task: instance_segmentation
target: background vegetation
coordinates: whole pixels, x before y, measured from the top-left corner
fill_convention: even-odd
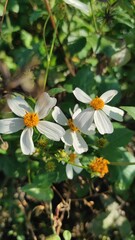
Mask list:
[[[135,150],[134,124],[135,112],[134,102],[135,96],[135,0],[82,0],[88,6],[90,11],[88,15],[61,0],[40,1],[34,0],[1,0],[0,5],[0,118],[12,116],[6,104],[6,96],[14,92],[24,95],[29,103],[40,94],[44,88],[51,96],[55,96],[58,100],[57,104],[65,113],[69,115],[69,108],[73,109],[74,105],[78,103],[72,93],[75,87],[79,87],[90,95],[99,95],[107,90],[114,89],[118,90],[118,94],[111,104],[125,109],[124,123],[114,123],[114,134],[102,136],[98,134],[93,137],[86,137],[90,150],[81,157],[85,164],[92,157],[92,153],[102,155],[110,161],[117,163],[109,167],[109,173],[103,178],[96,177],[92,178],[89,173],[83,170],[80,175],[74,175],[73,180],[68,180],[65,171],[65,167],[56,158],[57,150],[63,148],[63,142],[54,143],[42,136],[35,136],[36,152],[33,156],[24,156],[21,152],[19,144],[20,133],[1,136],[0,161],[0,240],[7,240],[57,240],[61,239],[68,240],[92,240],[96,239],[109,240],[135,240],[135,165],[131,165],[135,160],[134,154]],[[81,108],[85,106],[80,104]]]

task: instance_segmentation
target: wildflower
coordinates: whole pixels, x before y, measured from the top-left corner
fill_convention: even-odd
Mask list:
[[[88,146],[87,144],[81,135],[80,131],[81,132],[82,132],[89,135],[89,134],[93,134],[95,129],[94,125],[91,126],[89,130],[90,131],[85,131],[85,129],[81,129],[79,124],[76,128],[76,126],[74,122],[78,115],[81,111],[80,107],[79,109],[78,107],[77,111],[75,106],[74,111],[75,112],[71,113],[71,118],[67,119],[66,117],[59,107],[56,106],[53,111],[52,114],[53,117],[55,121],[61,125],[70,127],[69,128],[68,131],[67,129],[64,135],[61,139],[65,144],[69,146],[73,146],[76,152],[80,154],[84,152],[88,151]]]
[[[80,124],[80,122],[83,122],[84,127],[89,129],[90,126],[93,120],[100,134],[104,134],[107,133],[109,134],[113,132],[113,126],[109,118],[111,118],[118,121],[122,121],[123,120],[122,118],[124,114],[124,111],[116,107],[113,107],[106,104],[111,101],[113,97],[117,94],[117,91],[115,90],[111,90],[107,91],[100,96],[93,99],[90,98],[85,92],[78,88],[75,88],[75,90],[73,92],[76,98],[81,102],[89,104],[89,107],[82,111],[78,116],[76,123],[76,125]]]
[[[73,179],[73,174],[74,170],[78,175],[82,170],[82,167],[81,169],[82,164],[81,164],[76,152],[74,152],[70,151],[68,146],[65,146],[64,150],[60,151],[59,152],[59,157],[64,165],[66,161],[67,162],[69,162],[66,165],[66,174],[68,178],[69,179]]]
[[[80,2],[82,1],[76,0],[64,0],[65,3],[71,5],[76,8],[80,10],[82,12],[88,16],[89,16],[89,6],[87,4]]]
[[[110,164],[110,162],[102,157],[98,158],[96,158],[90,162],[89,166],[92,171],[93,172],[100,176],[101,178],[105,177],[103,176],[109,172],[108,168],[108,164]]]
[[[13,98],[9,98],[7,101],[9,107],[12,111],[12,112],[18,116],[17,118],[13,118],[5,119],[0,120],[0,133],[7,134],[13,133],[23,129],[22,134],[21,132],[20,143],[22,152],[26,155],[30,155],[35,152],[34,144],[32,139],[33,133],[33,128],[36,127],[38,131],[42,134],[43,134],[48,138],[55,141],[59,141],[62,136],[63,136],[65,132],[63,128],[57,124],[48,121],[40,120],[47,116],[52,108],[54,107],[56,103],[56,99],[51,97],[46,93],[43,93],[39,98],[35,106],[34,112],[32,109],[28,104],[22,97],[18,96]]]

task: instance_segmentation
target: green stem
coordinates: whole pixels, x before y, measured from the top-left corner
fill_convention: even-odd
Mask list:
[[[46,20],[43,28],[43,38],[45,46],[45,48],[47,56],[48,56],[48,51],[45,37],[45,34],[48,21],[49,21],[50,15],[49,15]]]
[[[73,165],[74,166],[79,167],[86,170],[88,168],[82,165],[78,165],[69,161],[69,162],[63,160],[61,160],[67,164]]]
[[[95,16],[93,7],[92,0],[90,0],[90,4],[92,15],[94,25],[96,33],[100,32],[98,30],[98,29]]]
[[[51,59],[53,51],[56,38],[57,33],[58,23],[57,25],[54,32],[53,37],[53,38],[50,50],[49,54],[47,56],[47,66],[45,75],[44,84],[44,91],[45,89],[47,80],[49,71],[50,63],[51,63]]]
[[[110,162],[110,165],[118,166],[122,166],[135,165],[135,162]]]
[[[28,183],[31,183],[31,175],[30,164],[30,160],[29,158],[28,163],[27,175],[28,177]]]

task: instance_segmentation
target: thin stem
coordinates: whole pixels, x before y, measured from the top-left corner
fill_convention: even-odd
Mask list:
[[[86,167],[82,165],[78,165],[74,163],[70,162],[68,162],[63,160],[61,160],[67,164],[73,165],[74,166],[79,167],[83,169],[87,170],[87,167]]]
[[[52,14],[50,5],[48,1],[49,0],[44,0],[45,5],[50,17],[51,23],[54,30],[55,30],[56,26],[53,15]]]
[[[51,59],[54,47],[55,43],[56,37],[57,32],[58,24],[57,25],[54,32],[53,37],[53,38],[50,51],[47,57],[47,66],[45,75],[44,84],[44,90],[45,90],[47,79],[49,71],[50,63],[51,63]]]
[[[30,164],[30,160],[28,160],[28,166],[27,173],[28,179],[28,183],[31,183],[31,175]]]
[[[135,162],[110,162],[110,165],[118,166],[122,166],[135,165]]]
[[[45,37],[46,27],[49,20],[50,16],[48,16],[46,21],[45,22],[43,29],[43,38],[45,46],[45,49],[48,57],[48,51]]]
[[[94,25],[96,33],[100,32],[98,30],[98,29],[95,16],[93,7],[92,0],[90,0],[90,4],[92,15]]]
[[[6,0],[5,4],[2,18],[0,24],[0,36],[2,31],[2,26],[4,19],[5,13],[6,15],[6,10],[8,2],[8,0]]]

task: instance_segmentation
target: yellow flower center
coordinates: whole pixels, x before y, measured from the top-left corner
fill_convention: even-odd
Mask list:
[[[97,97],[95,98],[90,102],[90,106],[94,108],[96,110],[103,109],[105,103],[104,102],[101,98]]]
[[[24,117],[24,124],[28,127],[33,127],[37,126],[38,122],[39,122],[39,118],[37,113],[33,113],[27,112]]]
[[[109,172],[108,167],[107,165],[111,163],[110,162],[102,157],[98,158],[97,158],[92,161],[89,165],[92,171],[98,173],[99,173],[101,178],[104,177],[105,174]]]
[[[68,121],[68,125],[71,130],[71,131],[75,131],[76,132],[80,130],[74,125],[74,124],[72,119],[69,119]]]
[[[71,153],[69,156],[70,159],[69,160],[70,163],[74,163],[76,158],[76,154],[75,153]]]

